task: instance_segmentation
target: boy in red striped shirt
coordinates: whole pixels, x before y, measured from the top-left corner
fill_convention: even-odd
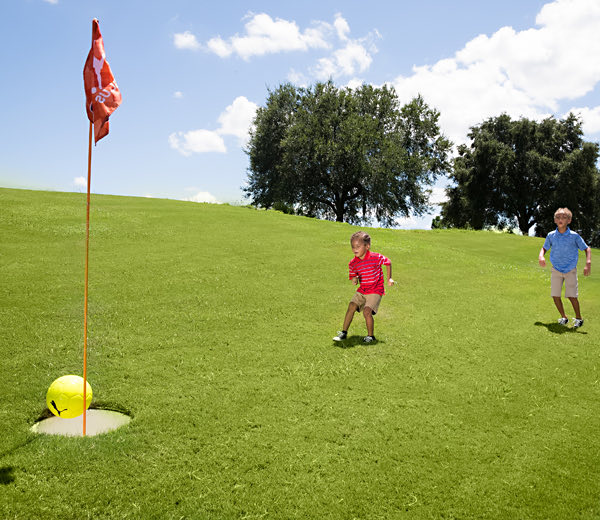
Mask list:
[[[382,297],[385,293],[382,266],[386,266],[387,271],[388,285],[391,286],[395,283],[392,277],[391,261],[383,255],[370,251],[371,236],[364,232],[355,232],[351,238],[351,246],[355,257],[349,264],[349,277],[355,285],[359,284],[357,291],[349,304],[344,320],[343,328],[333,340],[342,341],[346,339],[348,329],[353,319],[355,312],[362,311],[365,318],[367,330],[367,335],[362,341],[366,343],[370,343],[376,340],[374,333],[374,316],[378,309]]]

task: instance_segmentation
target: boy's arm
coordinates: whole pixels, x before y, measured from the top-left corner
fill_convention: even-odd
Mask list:
[[[391,286],[395,284],[395,282],[392,278],[392,270],[391,261],[390,263],[386,265],[388,282],[387,282],[389,286]]]
[[[585,250],[586,256],[586,264],[584,268],[584,275],[588,277],[591,273],[591,248],[589,247]]]
[[[349,278],[355,286],[359,284],[359,275],[350,265],[349,270]]]
[[[546,265],[545,256],[544,256],[547,250],[543,247],[542,247],[539,254],[539,264],[541,267],[545,267]]]

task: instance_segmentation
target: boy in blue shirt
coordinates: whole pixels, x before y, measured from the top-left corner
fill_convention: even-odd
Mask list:
[[[591,249],[577,233],[570,230],[568,226],[571,222],[572,214],[568,208],[560,208],[555,212],[554,220],[558,228],[547,235],[544,245],[539,254],[539,266],[546,267],[545,256],[546,250],[551,250],[550,259],[552,265],[551,284],[551,295],[561,316],[557,323],[567,325],[568,321],[561,298],[562,286],[565,282],[565,295],[571,302],[575,315],[572,326],[577,329],[583,325],[578,298],[577,266],[579,249],[586,252],[586,264],[584,270],[584,275],[589,276],[591,272]]]

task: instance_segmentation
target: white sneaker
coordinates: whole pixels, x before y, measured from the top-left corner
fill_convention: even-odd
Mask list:
[[[337,336],[336,335],[333,339],[333,341],[342,341],[346,339],[347,339],[347,332],[342,331],[338,331]]]
[[[376,339],[374,336],[366,336],[363,338],[363,342],[366,343],[371,343],[377,340]]]
[[[561,318],[558,320],[558,324],[566,326],[566,324],[567,326],[569,321],[568,318]]]
[[[582,319],[573,318],[573,328],[578,328],[582,326],[584,324],[584,320]]]

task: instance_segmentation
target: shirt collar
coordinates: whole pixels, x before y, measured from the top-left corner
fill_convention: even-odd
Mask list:
[[[560,233],[560,231],[559,231],[557,226],[556,230],[557,234],[561,236],[566,236],[570,234],[571,233],[570,228],[568,225],[564,233]]]
[[[362,259],[359,257],[354,257],[353,261],[362,262],[368,259],[370,255],[370,251],[367,251],[365,255]]]

